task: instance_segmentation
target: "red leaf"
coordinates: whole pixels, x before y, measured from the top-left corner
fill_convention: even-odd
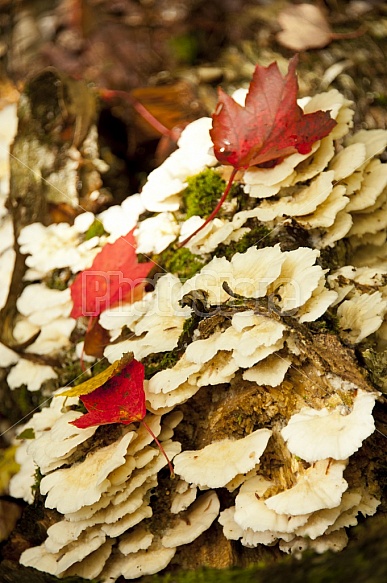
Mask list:
[[[95,258],[91,267],[79,273],[70,287],[73,307],[70,316],[76,319],[82,316],[97,317],[101,312],[123,300],[136,286],[140,284],[154,266],[153,262],[137,263],[136,244],[132,229],[128,234],[119,238],[113,243],[108,243]]]
[[[135,421],[141,421],[146,415],[145,396],[143,385],[144,377],[144,366],[136,360],[132,360],[119,374],[111,378],[102,386],[90,393],[80,397],[88,412],[75,421],[70,422],[78,428],[85,428],[97,425],[101,425],[115,423],[122,423],[127,425]]]
[[[219,88],[219,101],[213,117],[213,126],[210,132],[214,145],[214,153],[219,162],[231,165],[239,169],[261,164],[271,161],[278,162],[284,157],[295,152],[308,153],[315,142],[329,134],[336,124],[328,112],[319,111],[305,115],[297,103],[298,82],[295,71],[299,58],[295,56],[290,62],[288,72],[283,79],[276,63],[272,63],[268,68],[257,66],[246,98],[245,107],[241,106]]]

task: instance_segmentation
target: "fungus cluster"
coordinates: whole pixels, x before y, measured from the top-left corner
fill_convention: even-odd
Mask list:
[[[25,279],[33,281],[38,278],[42,279],[55,269],[69,268],[75,273],[84,269],[88,266],[100,250],[99,243],[99,237],[93,237],[83,241],[83,236],[94,220],[94,215],[90,213],[84,213],[76,217],[72,226],[66,223],[55,223],[46,227],[39,223],[33,223],[22,229],[19,239],[20,251],[27,255],[26,264],[29,268]]]
[[[353,400],[352,408],[341,406],[329,409],[325,407],[321,409],[305,407],[291,417],[287,425],[273,439],[284,439],[291,455],[288,460],[293,476],[292,482],[278,492],[279,475],[267,479],[268,474],[259,467],[255,474],[244,481],[235,497],[235,505],[221,512],[219,520],[223,526],[225,536],[233,540],[240,540],[243,545],[253,547],[259,544],[269,545],[279,541],[280,550],[297,553],[309,547],[320,553],[329,549],[336,551],[346,547],[347,537],[344,527],[356,525],[359,512],[364,516],[374,514],[379,503],[378,499],[370,494],[360,479],[353,480],[350,470],[344,478],[349,458],[361,445],[363,440],[375,430],[372,412],[376,395],[359,390]]]
[[[168,507],[162,520],[157,516],[153,519],[151,492],[158,486],[158,473],[168,463],[157,447],[151,445],[152,437],[144,427],[130,426],[111,435],[99,436],[96,427],[79,429],[70,424],[83,414],[70,408],[78,399],[70,398],[65,405],[63,397],[54,398],[49,408],[35,414],[27,426],[36,435],[26,448],[29,457],[41,471],[40,493],[46,497],[44,506],[55,510],[63,517],[48,528],[46,539],[42,545],[28,549],[21,555],[20,563],[60,577],[74,575],[90,578],[98,577],[105,581],[114,581],[121,575],[130,579],[157,572],[166,566],[175,554],[176,547],[191,542],[210,526],[218,515],[219,503],[216,494],[212,492],[174,504],[167,522]],[[168,457],[172,460],[181,449],[180,443],[173,440],[174,429],[183,416],[177,412],[167,416],[147,415],[147,424],[159,439]],[[21,474],[11,480],[11,493],[23,496]],[[26,479],[26,471],[22,481],[30,485],[33,475]],[[31,501],[29,494],[24,486],[27,501]]]
[[[238,171],[236,181],[243,205],[233,193],[218,216],[188,242],[189,257],[198,256],[203,266],[183,282],[173,271],[160,274],[135,297],[103,310],[98,323],[110,339],[103,356],[112,364],[128,352],[145,364],[146,421],[173,462],[176,479],[171,483],[165,470],[166,461],[141,424],[78,429],[71,423],[81,415],[78,398],[54,397],[50,406],[42,409],[22,428],[32,430],[34,438],[21,440],[17,456],[21,470],[11,481],[10,494],[32,503],[31,488],[36,467],[42,475],[39,487],[46,509],[56,509],[59,519],[48,529],[46,541],[23,552],[20,563],[60,577],[74,575],[112,583],[121,576],[130,579],[158,572],[179,556],[179,548],[192,542],[219,520],[225,538],[250,548],[278,544],[281,550],[298,554],[307,547],[319,552],[342,549],[348,543],[345,528],[356,524],[358,515],[374,515],[381,495],[372,479],[372,467],[363,473],[357,469],[357,453],[374,430],[373,407],[379,394],[364,376],[350,347],[367,339],[376,350],[384,350],[387,336],[385,318],[387,311],[384,218],[387,166],[378,157],[387,144],[386,130],[351,132],[353,113],[350,102],[334,90],[299,102],[306,113],[329,110],[337,123],[329,135],[315,143],[308,154],[291,154],[273,166]],[[98,215],[105,233],[88,239],[87,233],[95,218],[91,213],[80,214],[73,226],[31,224],[22,230],[18,241],[27,257],[26,286],[19,299],[14,335],[21,342],[37,334],[27,351],[44,357],[66,353],[74,363],[79,355],[76,344],[86,328],[87,319],[70,319],[71,303],[69,289],[50,289],[47,285],[53,270],[69,269],[68,285],[77,272],[89,267],[99,250],[136,226],[137,253],[145,253],[162,264],[162,257],[202,224],[206,217],[195,215],[187,219],[183,201],[188,179],[206,169],[227,180],[231,170],[219,164],[213,154],[209,118],[202,118],[185,127],[175,152],[150,175],[141,193]],[[57,369],[24,359],[2,346],[7,353],[8,381],[12,389],[25,382],[30,390],[38,390],[46,379],[56,378]],[[338,267],[329,271],[323,258],[344,239],[350,251]],[[302,234],[302,241],[285,242],[289,227]],[[248,238],[257,226],[267,229],[260,239]],[[235,97],[243,104],[245,93],[239,91]],[[140,220],[144,209],[155,215]],[[40,375],[32,376],[33,367],[40,367]]]
[[[384,151],[387,144],[387,136],[385,130],[362,130],[349,135],[353,122],[352,102],[346,99],[335,89],[298,102],[306,114],[320,110],[329,112],[337,124],[327,137],[315,143],[310,154],[298,153],[285,157],[283,161],[272,168],[250,168],[241,174],[240,182],[249,197],[261,201],[250,209],[235,213],[231,221],[216,219],[207,228],[192,239],[189,245],[193,253],[210,253],[222,242],[229,242],[244,235],[242,228],[252,217],[275,228],[291,217],[308,230],[316,248],[332,247],[339,240],[349,236],[354,246],[373,245],[385,245],[385,216],[387,169],[377,156]],[[179,207],[179,194],[183,191],[185,184],[181,183],[178,191],[167,181],[163,183],[170,189],[159,189],[152,178],[152,173],[141,197],[145,207],[149,211],[166,210],[176,211]],[[191,136],[190,125],[182,134],[188,138],[181,140],[180,147],[155,173],[169,172],[173,156],[175,172],[184,177],[186,166],[183,162],[186,145]],[[204,117],[200,126],[198,122],[194,137],[207,148],[206,154],[210,157],[211,145],[204,139],[212,120]],[[180,240],[183,240],[200,225],[201,218],[196,216],[183,223]],[[214,166],[213,158],[205,162],[204,152],[198,163],[197,172],[206,166]],[[235,95],[237,101],[243,104],[246,92],[238,90]],[[217,171],[227,175],[227,170],[221,167]]]
[[[147,383],[146,392],[148,400],[153,410],[168,408],[184,402],[198,391],[202,386],[217,385],[230,382],[239,372],[245,380],[261,385],[277,386],[282,382],[291,363],[290,353],[285,341],[292,335],[290,329],[279,319],[272,317],[276,313],[291,313],[302,322],[319,317],[336,297],[336,291],[320,290],[320,283],[325,271],[314,263],[319,252],[306,248],[283,252],[277,246],[258,250],[251,246],[245,253],[236,253],[230,262],[224,258],[215,258],[193,277],[185,282],[180,292],[181,299],[187,294],[200,291],[204,294],[209,305],[218,306],[217,323],[211,333],[206,329],[204,335],[198,327],[193,339],[174,367],[156,373]],[[227,310],[231,292],[250,299],[251,309],[233,308]],[[317,288],[320,292],[317,300],[312,294]],[[212,322],[209,310],[206,321]],[[161,277],[160,284],[168,275]],[[219,318],[222,314],[223,305],[223,322]],[[259,299],[262,305],[259,310]]]
[[[356,344],[375,333],[377,344],[382,350],[386,347],[387,331],[385,318],[387,311],[387,267],[381,262],[371,267],[356,267],[352,265],[345,266],[333,272],[328,278],[328,285],[339,294],[334,303],[338,305],[337,312],[341,338],[350,344]]]

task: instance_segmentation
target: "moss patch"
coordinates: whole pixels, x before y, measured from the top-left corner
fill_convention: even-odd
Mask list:
[[[92,376],[97,375],[108,367],[109,363],[106,358],[102,358],[90,367],[90,364],[87,365],[87,370],[83,371],[82,369],[80,360],[70,360],[64,363],[63,367],[59,373],[59,380],[58,385],[64,387],[68,385],[76,386],[84,382],[90,378],[90,371]]]
[[[235,253],[242,253],[246,252],[248,248],[254,246],[258,248],[266,247],[271,245],[270,236],[270,230],[263,224],[257,222],[251,229],[251,230],[241,237],[238,241],[234,241],[226,245],[221,243],[214,252],[217,257],[226,257],[229,261]]]
[[[187,219],[193,216],[198,216],[205,218],[209,216],[218,202],[226,187],[226,183],[216,170],[208,168],[198,174],[187,179],[188,186],[182,193],[183,208],[182,209],[185,214]],[[228,199],[238,195],[240,189],[239,185],[234,184],[231,189]]]
[[[334,334],[338,335],[340,331],[339,320],[338,316],[335,313],[328,309],[323,315],[315,321],[305,323],[306,327],[313,332]]]
[[[5,380],[0,383],[0,415],[8,419],[11,424],[19,423],[21,419],[26,422],[30,416],[47,399],[41,393],[40,391],[29,391],[26,385],[24,384],[10,391]]]
[[[145,368],[145,378],[149,380],[153,375],[162,370],[166,369],[171,368],[176,364],[179,359],[179,353],[176,349],[174,350],[162,353],[153,353],[142,359],[142,362]]]
[[[70,358],[64,362],[63,366],[59,372],[59,377],[58,382],[59,386],[63,386],[79,384],[89,377],[82,371],[81,365],[79,360],[72,361]]]
[[[209,216],[224,191],[226,184],[217,172],[211,169],[206,169],[198,174],[187,179],[188,186],[182,194],[183,205],[183,209],[186,215],[186,219],[196,215],[203,217]]]
[[[155,256],[153,259],[157,265],[158,265],[166,271],[172,273],[184,281],[194,276],[206,263],[203,259],[193,254],[187,248],[178,248],[174,245],[169,247],[159,255]]]
[[[328,247],[320,251],[320,263],[323,269],[329,269],[332,271],[340,268],[350,262],[350,244],[345,240],[340,240],[332,247]]]

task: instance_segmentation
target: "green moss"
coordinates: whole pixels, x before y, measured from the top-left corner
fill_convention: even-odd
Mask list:
[[[174,350],[162,353],[154,353],[149,355],[141,360],[145,368],[145,378],[149,380],[153,375],[162,370],[166,369],[171,368],[176,364],[180,357],[180,353],[176,348]]]
[[[166,271],[172,273],[183,280],[189,279],[199,271],[204,266],[205,261],[194,255],[186,248],[178,248],[174,245],[169,247],[159,255],[155,256],[153,259],[155,263]]]
[[[31,487],[32,491],[34,494],[39,491],[40,487],[40,483],[43,477],[43,474],[41,473],[39,468],[36,468],[34,476],[34,482],[32,486]]]
[[[22,418],[25,422],[29,417],[46,399],[41,393],[40,391],[30,391],[25,384],[22,385],[10,391],[6,383],[2,382],[0,389],[0,415],[5,416],[11,424],[18,423]]]
[[[179,345],[181,345],[182,344],[181,339],[185,336],[189,336],[189,338],[191,338],[194,330],[197,326],[197,316],[193,315],[185,321],[183,327],[182,337],[179,340]]]
[[[193,330],[197,327],[198,320],[197,316],[193,315],[184,322],[182,334],[179,339],[177,347],[174,350],[162,353],[154,353],[142,359],[145,369],[145,378],[149,380],[153,375],[162,370],[172,368],[178,361],[189,342],[192,338]]]
[[[77,386],[90,378],[90,365],[87,366],[87,370],[83,371],[81,365],[80,359],[73,360],[70,358],[64,362],[62,368],[59,372],[59,386],[68,386],[66,385]],[[91,368],[92,377],[106,369],[110,365],[106,358],[103,358],[96,362]]]
[[[84,236],[84,240],[88,240],[96,236],[101,236],[105,234],[106,234],[106,232],[101,221],[97,219],[95,219],[86,232]]]
[[[387,105],[387,95],[385,94],[378,93],[374,95],[374,104],[384,107],[386,107]]]
[[[104,357],[96,362],[96,363],[92,365],[91,371],[93,377],[107,369],[110,365],[109,361]]]
[[[248,248],[254,246],[258,248],[266,247],[270,245],[270,230],[264,225],[258,222],[251,230],[241,237],[238,241],[234,241],[226,245],[222,244],[217,247],[215,254],[218,257],[226,257],[226,259],[230,260],[236,252],[242,253],[246,252]]]
[[[337,335],[340,331],[339,320],[338,316],[328,309],[318,320],[312,322],[306,323],[307,327],[314,332],[319,333],[329,333]]]
[[[186,219],[197,215],[204,218],[209,216],[218,202],[226,187],[226,183],[216,170],[208,168],[198,174],[187,179],[188,186],[182,194],[183,206],[183,210],[186,215]],[[229,198],[236,196],[240,189],[238,185],[233,185],[230,193]]]
[[[79,384],[89,377],[82,372],[81,364],[79,360],[74,361],[69,359],[65,360],[61,369],[59,372],[59,386],[63,386]]]

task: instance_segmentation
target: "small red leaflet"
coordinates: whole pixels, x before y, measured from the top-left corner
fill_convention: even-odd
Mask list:
[[[223,195],[214,210],[202,225],[184,241],[179,246],[185,245],[216,216],[227,196],[238,171],[254,166],[267,165],[274,166],[282,161],[284,157],[296,152],[306,154],[310,152],[314,143],[329,134],[336,124],[328,112],[318,111],[305,115],[297,103],[298,84],[295,70],[298,62],[298,55],[290,60],[287,75],[282,77],[276,62],[267,67],[257,65],[246,97],[245,106],[240,105],[219,87],[218,94],[219,99],[215,112],[212,116],[212,127],[210,133],[214,146],[214,153],[219,163],[234,166]]]
[[[110,378],[107,382],[90,393],[79,397],[88,412],[78,419],[70,423],[82,429],[98,425],[117,423],[128,425],[134,422],[141,422],[155,441],[168,463],[172,476],[173,468],[161,444],[150,428],[143,420],[146,414],[144,383],[144,367],[142,363],[133,360],[123,368],[120,373]]]
[[[70,287],[73,306],[70,316],[76,319],[82,316],[95,317],[105,310],[115,305],[120,301],[125,299],[136,286],[143,282],[154,265],[153,262],[138,263],[136,253],[136,241],[132,230],[127,235],[120,237],[113,243],[107,243],[95,258],[90,268],[79,273]]]

